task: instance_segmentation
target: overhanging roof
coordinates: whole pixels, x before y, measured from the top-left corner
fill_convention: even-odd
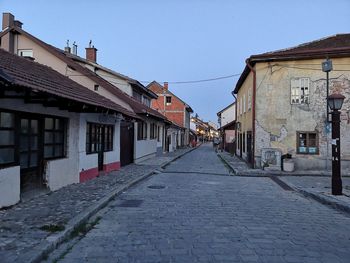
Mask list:
[[[49,67],[30,60],[10,53],[0,48],[0,79],[4,80],[7,84],[30,89],[73,101],[79,102],[88,105],[96,106],[101,109],[112,110],[126,115],[127,116],[137,118],[136,114],[127,110],[119,105],[79,84]]]
[[[289,48],[261,54],[255,55],[250,56],[246,61],[246,63],[249,63],[253,68],[256,63],[262,62],[285,61],[303,60],[312,59],[320,59],[333,58],[350,57],[350,34],[339,34],[317,40],[299,45],[294,47]],[[250,72],[250,68],[246,65],[235,87],[234,92],[236,95],[238,91],[243,84]]]

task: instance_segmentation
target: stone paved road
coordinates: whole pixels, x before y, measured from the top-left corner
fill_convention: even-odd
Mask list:
[[[203,146],[168,166],[165,172],[152,177],[126,192],[110,203],[108,208],[97,225],[70,250],[66,252],[59,262],[224,262],[288,262],[292,263],[301,262],[329,263],[350,262],[350,217],[290,191],[286,191],[268,178],[256,178],[217,175],[229,173],[208,144]],[[149,189],[151,185],[165,185],[165,189]]]

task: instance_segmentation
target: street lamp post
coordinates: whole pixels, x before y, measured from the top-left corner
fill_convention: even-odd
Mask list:
[[[329,72],[333,70],[332,61],[327,58],[322,64],[322,71],[325,72],[326,72],[326,101],[327,99],[326,108],[326,119],[328,123],[329,121],[328,99],[329,95]]]
[[[332,195],[342,195],[341,167],[340,134],[340,110],[342,106],[343,102],[345,98],[342,94],[333,94],[328,97],[328,104],[332,112],[332,170]]]

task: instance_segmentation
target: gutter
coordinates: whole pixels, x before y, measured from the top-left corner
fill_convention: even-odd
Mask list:
[[[246,62],[247,67],[248,67],[253,74],[253,85],[252,104],[252,167],[254,170],[255,166],[255,108],[256,90],[256,71],[250,64],[250,59],[247,59]]]

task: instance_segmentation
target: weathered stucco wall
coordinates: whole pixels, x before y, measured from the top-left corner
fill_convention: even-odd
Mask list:
[[[296,168],[300,170],[331,168],[331,145],[330,143],[331,133],[326,121],[326,73],[322,72],[321,68],[321,64],[324,60],[318,59],[312,60],[291,61],[268,63],[260,63],[256,64],[257,74],[256,109],[256,119],[255,123],[256,135],[256,145],[255,150],[256,164],[260,164],[261,150],[264,148],[277,148],[281,150],[283,154],[291,153],[296,162]],[[348,69],[350,64],[350,58],[333,59],[333,70],[330,74],[330,94],[335,93],[340,93],[346,97],[342,110],[341,135],[342,163],[344,167],[350,166],[350,76]],[[296,150],[297,146],[297,131],[303,131],[316,132],[319,137],[319,154],[297,154]],[[294,78],[309,78],[309,104],[291,104],[291,80]]]
[[[253,74],[249,74],[238,92],[237,99],[237,120],[235,120],[241,124],[239,124],[240,128],[237,131],[237,143],[236,154],[239,155],[242,151],[242,158],[247,159],[247,142],[246,138],[247,136],[247,132],[252,132],[252,106],[253,100],[252,102],[253,86]],[[240,143],[241,138],[246,143]],[[242,145],[242,150],[241,152],[240,145]],[[243,136],[239,136],[240,133]],[[244,135],[244,140],[243,138]]]
[[[236,104],[232,104],[232,105],[223,111],[221,113],[221,126],[224,126],[229,123],[234,121],[236,117],[235,114],[235,112]]]
[[[20,199],[20,166],[13,166],[15,167],[11,167],[0,169],[0,208],[10,206],[16,204]]]

